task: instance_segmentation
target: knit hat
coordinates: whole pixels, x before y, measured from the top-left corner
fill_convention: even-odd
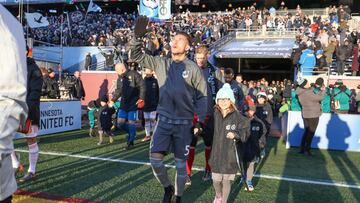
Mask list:
[[[307,83],[307,80],[303,78],[301,78],[299,77],[296,82],[297,82],[297,83],[300,87],[304,87]]]
[[[256,105],[251,96],[247,95],[249,96],[246,96],[245,100],[245,104],[244,109],[246,111],[253,110],[251,111],[256,111]]]
[[[262,97],[266,99],[267,99],[267,94],[265,92],[261,91],[258,93],[257,92],[257,97]]]
[[[324,79],[320,77],[316,79],[315,84],[320,87],[322,87],[324,84]]]
[[[231,86],[227,83],[225,83],[221,89],[217,92],[216,97],[216,103],[218,103],[218,99],[222,99],[227,98],[231,100],[231,102],[235,103],[235,99],[233,91],[231,88]]]
[[[103,95],[100,99],[101,102],[106,102],[107,104],[108,100],[108,99],[107,95]]]
[[[342,85],[343,83],[344,82],[340,79],[338,79],[335,83],[335,85]]]

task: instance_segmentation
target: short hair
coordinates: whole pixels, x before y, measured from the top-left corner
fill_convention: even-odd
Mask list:
[[[238,73],[237,72],[236,77],[242,77],[244,76],[240,73]]]
[[[180,35],[184,36],[187,40],[189,45],[191,45],[192,40],[190,35],[188,33],[181,31],[180,31],[176,33],[176,35]]]
[[[231,68],[226,68],[224,72],[226,75],[233,75],[234,73],[233,69]]]
[[[209,52],[208,48],[204,45],[200,45],[195,51],[195,54],[202,54],[207,55]]]

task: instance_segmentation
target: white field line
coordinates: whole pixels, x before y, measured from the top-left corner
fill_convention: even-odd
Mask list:
[[[305,179],[297,178],[292,178],[284,176],[269,175],[263,174],[255,174],[254,177],[268,179],[284,181],[301,183],[308,184],[320,185],[329,186],[342,187],[356,189],[360,189],[360,185],[356,184],[349,184],[340,182],[328,181],[325,180],[321,181]],[[139,161],[134,161],[118,159],[109,158],[95,157],[83,155],[65,153],[40,151],[39,153],[45,155],[57,156],[68,157],[91,160],[104,161],[105,161],[130,164],[143,165],[151,166],[149,162]],[[204,171],[204,168],[194,167],[193,166],[192,170],[199,171]],[[16,149],[15,151],[19,152],[28,153],[28,150]],[[175,166],[174,165],[166,164],[165,166],[169,168],[175,168]]]

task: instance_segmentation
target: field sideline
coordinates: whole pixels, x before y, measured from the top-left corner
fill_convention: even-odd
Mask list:
[[[125,135],[117,131],[114,144],[96,145],[97,139],[88,137],[87,130],[75,131],[41,137],[39,145],[41,151],[37,172],[38,177],[35,181],[18,185],[20,190],[30,192],[39,192],[50,196],[63,197],[68,201],[76,202],[83,199],[98,202],[160,202],[163,190],[154,177],[148,162],[148,151],[149,143],[140,143],[144,132],[139,132],[136,148],[125,152]],[[255,191],[251,193],[246,192],[243,187],[235,180],[229,202],[360,202],[360,164],[359,153],[334,151],[314,150],[314,157],[307,157],[297,154],[298,149],[286,150],[282,139],[270,138],[266,157],[260,165],[254,182],[255,186]],[[201,182],[204,159],[204,145],[199,141],[192,179],[193,184],[186,189],[182,202],[212,202],[214,194],[211,182]],[[14,144],[20,154],[23,163],[27,163],[27,148],[24,140],[19,140]],[[173,157],[167,156],[166,161],[169,167],[173,167]],[[169,174],[174,177],[175,169],[169,169]],[[27,202],[16,198],[14,202]]]

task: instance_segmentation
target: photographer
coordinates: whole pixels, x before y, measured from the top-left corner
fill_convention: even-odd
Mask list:
[[[99,46],[98,49],[99,49],[101,54],[104,56],[105,60],[105,70],[113,70],[114,66],[114,51],[112,50],[108,50],[110,51],[104,52]]]
[[[44,74],[46,75],[43,74],[43,77],[42,96],[49,99],[59,99],[60,97],[60,92],[59,85],[55,78],[55,74],[54,70],[50,68],[49,70],[48,68],[48,75]]]

